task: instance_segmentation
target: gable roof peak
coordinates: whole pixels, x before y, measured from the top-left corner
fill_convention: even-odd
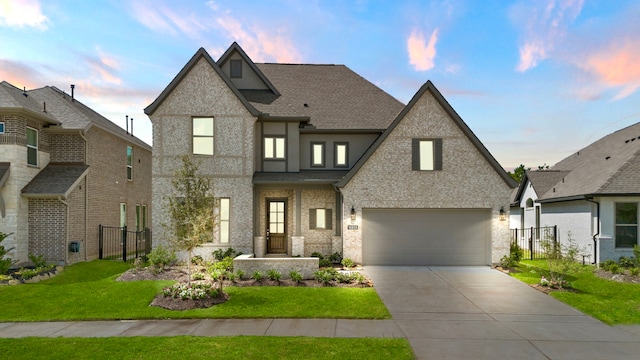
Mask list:
[[[273,92],[276,97],[281,95],[275,87],[271,82],[246,53],[238,43],[234,41],[231,45],[218,60],[216,63],[221,69],[227,61],[231,58],[234,53],[238,53],[244,61],[258,77],[265,85],[269,90]]]

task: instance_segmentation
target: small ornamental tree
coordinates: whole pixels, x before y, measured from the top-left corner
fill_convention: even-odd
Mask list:
[[[14,248],[7,249],[6,250],[4,246],[0,245],[0,275],[4,275],[8,273],[9,269],[16,261],[10,258],[5,258],[4,256]],[[11,233],[7,234],[2,232],[0,232],[0,243],[3,241],[13,233]]]
[[[169,242],[174,249],[186,251],[188,257],[187,262],[189,284],[191,280],[191,262],[194,249],[212,238],[215,221],[213,191],[210,179],[198,174],[199,163],[194,162],[190,157],[185,155],[182,159],[182,167],[175,172],[172,180],[173,190],[171,194],[166,197],[167,207],[171,223],[166,226],[174,233]]]

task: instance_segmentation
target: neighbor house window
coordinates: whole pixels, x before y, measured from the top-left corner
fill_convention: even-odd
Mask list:
[[[133,180],[133,155],[133,151],[131,146],[127,146],[127,161],[126,159],[127,167],[127,179],[129,180]]]
[[[310,222],[309,229],[332,229],[332,209],[310,209]]]
[[[136,231],[141,231],[142,220],[141,217],[141,205],[137,204],[136,205],[136,213],[135,211],[136,219]]]
[[[221,198],[220,201],[219,217],[220,239],[219,237],[221,243],[229,243],[230,227],[230,198]]]
[[[324,157],[325,149],[325,143],[323,142],[318,142],[316,143],[311,143],[311,166],[314,167],[324,167],[325,165],[325,155]]]
[[[633,248],[638,242],[638,203],[616,203],[615,206],[616,211],[615,215],[616,221],[616,233],[615,244],[616,248]]]
[[[442,139],[412,139],[412,169],[423,171],[442,170]]]
[[[532,198],[528,198],[526,201],[526,208],[530,208],[534,207],[534,202]]]
[[[5,132],[5,124],[4,122],[0,122],[0,134],[4,134]]]
[[[127,208],[126,203],[120,203],[120,227],[123,227],[127,225],[127,216],[126,211],[127,213]]]
[[[35,128],[27,127],[26,131],[27,139],[27,164],[29,165],[38,166],[38,132]]]
[[[193,120],[193,155],[214,155],[214,119],[211,117],[195,117]]]
[[[242,78],[242,60],[230,60],[230,77],[233,78]]]
[[[285,159],[285,137],[264,137],[264,159]]]
[[[334,166],[337,167],[348,167],[348,143],[334,143]]]
[[[147,227],[147,205],[142,205],[142,228],[144,231]]]

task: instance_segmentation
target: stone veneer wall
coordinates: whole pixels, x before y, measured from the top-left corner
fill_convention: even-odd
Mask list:
[[[154,246],[165,243],[173,235],[162,225],[169,223],[168,213],[164,209],[166,205],[165,198],[172,190],[171,180],[175,171],[182,166],[181,156],[192,154],[192,116],[209,116],[214,118],[214,156],[192,155],[193,159],[201,163],[200,173],[211,179],[215,197],[225,197],[230,199],[230,243],[221,244],[217,236],[212,238],[212,242],[204,245],[205,249],[214,250],[218,248],[231,247],[244,253],[253,253],[253,178],[254,128],[255,120],[224,82],[202,57],[150,117],[153,124],[153,145],[152,186],[154,215],[152,219],[153,240]]]
[[[428,90],[415,104],[347,185],[342,189],[343,197],[343,241],[344,257],[348,257],[357,262],[362,262],[362,208],[483,208],[492,210],[491,227],[491,261],[496,264],[501,257],[509,252],[509,230],[507,221],[499,221],[499,211],[502,205],[506,211],[509,207],[509,198],[512,190],[473,145]],[[412,171],[412,138],[443,138],[443,171]],[[357,210],[356,230],[348,230],[347,226],[351,224],[350,215],[351,205]]]
[[[330,255],[334,252],[342,252],[342,249],[332,249],[332,241],[336,231],[336,226],[339,226],[336,220],[337,209],[336,208],[336,192],[332,189],[327,190],[321,189],[315,190],[303,190],[301,195],[301,217],[302,233],[304,237],[304,256],[310,256],[313,252],[318,252],[324,255]],[[314,230],[310,229],[310,209],[332,209],[332,225],[331,229],[318,229]]]
[[[302,275],[304,279],[313,279],[315,272],[319,270],[319,258],[314,257],[286,258],[256,258],[251,254],[237,256],[233,261],[234,271],[242,270],[246,278],[250,278],[255,271],[262,271],[266,275],[269,270],[273,269],[278,271],[282,274],[282,279],[290,279],[290,271],[299,271]]]

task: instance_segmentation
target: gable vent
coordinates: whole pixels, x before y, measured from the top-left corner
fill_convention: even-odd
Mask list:
[[[609,160],[611,157],[612,156],[609,156],[605,157],[605,160]]]

